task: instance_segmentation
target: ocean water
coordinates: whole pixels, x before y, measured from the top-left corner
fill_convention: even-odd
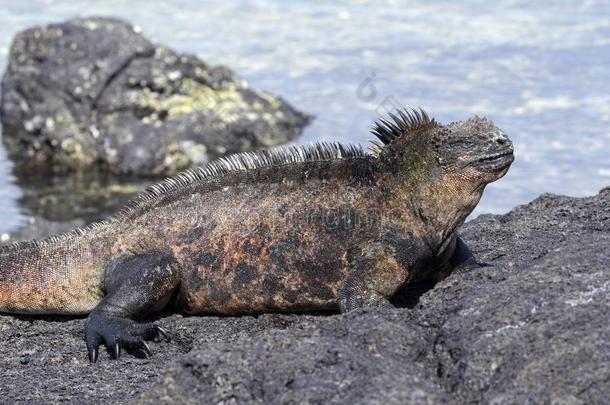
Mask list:
[[[421,106],[441,122],[452,122],[478,113],[491,119],[515,141],[516,160],[508,175],[488,188],[474,215],[489,212],[502,213],[545,192],[581,196],[594,194],[610,182],[610,1],[522,1],[516,0],[482,1],[305,1],[266,0],[250,1],[138,1],[32,0],[25,2],[0,1],[0,68],[3,72],[13,34],[34,25],[61,21],[75,16],[108,15],[124,18],[141,28],[149,38],[182,51],[200,55],[207,63],[228,65],[252,85],[280,95],[301,110],[316,116],[298,143],[325,140],[366,143],[371,137],[367,131],[377,115],[396,105]],[[20,205],[21,188],[17,187],[4,151],[0,149],[0,233],[24,223],[30,212]]]

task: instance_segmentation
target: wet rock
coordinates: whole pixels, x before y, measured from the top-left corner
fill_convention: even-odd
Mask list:
[[[3,139],[11,156],[18,164],[17,169],[39,167],[59,172],[82,171],[91,166],[97,166],[112,173],[149,175],[170,174],[225,154],[281,144],[296,138],[310,118],[297,111],[280,98],[260,90],[252,89],[227,67],[210,67],[196,56],[178,53],[166,47],[152,43],[126,22],[111,18],[78,18],[64,23],[29,29],[16,35],[11,48],[8,66],[2,82],[2,97],[0,109],[3,125]]]
[[[109,361],[105,352],[97,366],[87,365],[82,336],[83,319],[0,316],[0,376],[0,394],[8,403],[17,400],[70,400],[76,402],[89,398],[133,403],[187,403],[214,402],[233,403],[337,402],[376,403],[541,403],[604,404],[610,394],[610,274],[608,270],[610,234],[610,187],[593,197],[577,198],[546,195],[503,216],[484,215],[466,224],[462,234],[480,262],[463,267],[423,295],[412,309],[362,309],[346,315],[288,315],[268,314],[257,317],[185,317],[173,314],[162,317],[158,323],[174,332],[174,342],[154,344],[155,357],[145,360],[125,356],[118,362]]]

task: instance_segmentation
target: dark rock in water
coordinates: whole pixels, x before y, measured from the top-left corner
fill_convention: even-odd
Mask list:
[[[82,338],[83,319],[0,316],[0,394],[7,403],[19,400],[75,401],[88,399],[143,403],[257,402],[262,403],[306,402],[323,403],[520,403],[605,404],[610,396],[610,272],[610,187],[593,197],[577,198],[546,195],[503,216],[484,215],[466,224],[462,234],[481,264],[462,267],[422,296],[412,309],[365,309],[344,315],[287,315],[269,314],[256,317],[184,317],[173,314],[159,319],[160,324],[174,333],[174,342],[153,344],[154,357],[146,360],[125,356],[119,361],[110,361],[104,352],[98,365],[88,366]]]
[[[58,172],[78,171],[96,164],[109,172],[148,175],[170,174],[225,154],[281,144],[296,138],[310,118],[297,111],[280,98],[260,90],[251,89],[227,67],[210,67],[194,55],[180,54],[166,47],[152,43],[126,22],[110,18],[84,18],[24,31],[16,36],[11,48],[8,67],[2,82],[2,98],[0,112],[3,123],[5,144],[20,168],[38,166]]]

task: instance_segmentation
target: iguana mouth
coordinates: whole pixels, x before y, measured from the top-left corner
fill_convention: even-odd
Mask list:
[[[480,170],[487,171],[496,171],[501,170],[507,167],[512,163],[514,159],[514,155],[512,150],[486,156],[478,159],[471,164],[476,167]]]

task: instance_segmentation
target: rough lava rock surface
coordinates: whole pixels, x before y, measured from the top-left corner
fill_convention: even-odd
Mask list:
[[[2,95],[0,113],[3,123],[3,139],[11,156],[22,167],[40,166],[58,172],[82,170],[95,165],[114,173],[148,175],[171,174],[225,154],[283,144],[297,137],[310,118],[297,111],[281,99],[263,91],[250,88],[227,67],[210,67],[196,56],[178,53],[164,46],[153,44],[128,23],[112,18],[93,17],[73,19],[63,23],[28,29],[16,35],[11,48],[8,66],[2,81]]]
[[[82,334],[84,320],[0,316],[0,397],[9,403],[18,400],[85,400],[148,403],[252,402],[263,403],[305,402],[324,403],[518,403],[603,404],[610,395],[610,187],[591,198],[572,198],[545,194],[528,205],[518,207],[504,216],[485,215],[467,223],[461,233],[476,255],[479,263],[464,266],[421,296],[418,303],[409,309],[364,309],[344,315],[290,315],[268,314],[257,317],[185,317],[173,314],[158,319],[160,324],[174,333],[174,342],[154,344],[154,358],[138,359],[126,355],[119,361],[110,361],[104,353],[96,366],[87,364]]]

